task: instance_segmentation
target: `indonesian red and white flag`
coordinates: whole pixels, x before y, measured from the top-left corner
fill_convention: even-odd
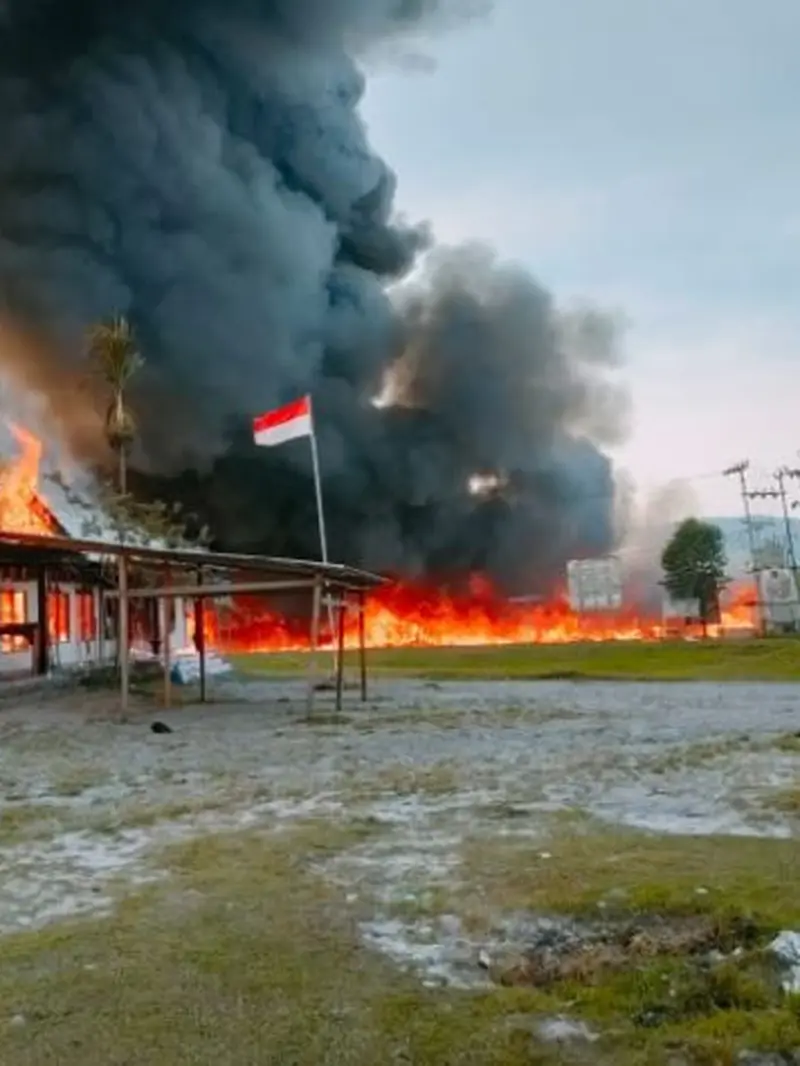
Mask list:
[[[300,399],[257,416],[253,421],[254,438],[256,445],[268,447],[276,446],[294,439],[312,435],[313,431],[310,395],[306,395]]]

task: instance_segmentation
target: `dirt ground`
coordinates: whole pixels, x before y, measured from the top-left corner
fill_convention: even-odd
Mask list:
[[[774,684],[662,684],[380,681],[366,706],[349,692],[341,720],[333,718],[331,694],[319,695],[316,722],[306,723],[303,682],[260,680],[216,683],[217,704],[168,712],[139,710],[126,725],[108,719],[113,705],[106,696],[75,691],[14,697],[0,704],[0,930],[31,929],[56,919],[110,910],[122,887],[148,884],[162,876],[154,856],[162,845],[217,831],[267,826],[278,830],[310,817],[341,825],[358,823],[382,828],[318,864],[318,875],[340,888],[358,912],[362,941],[427,982],[473,987],[490,980],[475,958],[483,951],[495,951],[516,935],[503,922],[473,938],[450,913],[434,914],[437,894],[460,881],[466,844],[497,839],[532,842],[552,836],[554,818],[578,816],[668,834],[790,838],[798,826],[798,808],[791,801],[800,759],[798,688]],[[172,734],[156,735],[149,727],[156,717],[172,726]]]

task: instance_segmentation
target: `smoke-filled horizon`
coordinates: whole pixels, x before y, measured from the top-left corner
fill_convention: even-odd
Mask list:
[[[309,390],[315,399],[332,557],[395,573],[449,575],[484,569],[510,589],[549,581],[571,556],[608,550],[614,537],[614,477],[604,448],[624,431],[625,402],[607,374],[618,364],[615,321],[599,311],[560,312],[550,294],[522,269],[500,263],[482,246],[432,250],[429,227],[399,220],[395,208],[396,176],[372,149],[358,108],[365,87],[360,62],[372,49],[413,38],[450,22],[463,5],[442,0],[224,0],[0,0],[0,102],[4,151],[0,160],[0,293],[7,318],[38,337],[25,356],[6,356],[15,375],[47,393],[69,432],[72,370],[80,367],[87,324],[114,313],[129,316],[147,361],[132,394],[140,431],[136,461],[147,490],[184,498],[209,521],[219,543],[227,548],[310,554],[318,552],[307,448],[301,442],[264,452],[249,441],[250,417]],[[496,476],[502,488],[486,497],[468,490],[474,473]]]

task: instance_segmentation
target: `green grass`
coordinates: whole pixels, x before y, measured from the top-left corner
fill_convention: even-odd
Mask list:
[[[789,637],[738,641],[651,642],[618,642],[554,645],[537,645],[467,648],[409,648],[368,651],[368,670],[384,676],[413,676],[434,680],[482,678],[490,679],[517,678],[617,679],[638,680],[758,680],[789,681],[800,680],[800,641]],[[235,664],[245,672],[262,676],[278,676],[307,671],[307,657],[301,654],[252,654],[234,657]],[[352,671],[357,666],[355,654],[347,654],[347,668]]]
[[[148,891],[124,903],[114,918],[59,927],[0,940],[0,995],[6,1020],[20,1014],[26,1020],[19,1028],[0,1023],[0,1061],[5,1066],[201,1066],[373,1066],[377,1063],[413,1063],[419,1066],[524,1066],[545,1060],[532,1053],[529,1040],[499,1024],[507,1012],[527,997],[512,994],[486,999],[429,992],[378,956],[360,948],[354,924],[339,896],[309,872],[308,863],[353,841],[348,830],[313,826],[270,839],[253,834],[197,840],[172,852],[174,877],[168,888]]]
[[[0,1061],[5,1066],[369,1066],[379,1063],[431,1066],[540,1066],[589,1061],[598,1066],[666,1066],[671,1062],[728,1066],[741,1048],[789,1049],[800,1045],[800,1008],[771,984],[754,954],[706,971],[679,957],[646,958],[631,968],[558,982],[546,988],[502,987],[481,994],[428,989],[359,943],[353,907],[313,873],[314,864],[380,830],[363,822],[339,826],[313,821],[273,837],[255,832],[200,838],[167,852],[170,881],[122,900],[114,917],[59,925],[0,939]],[[800,861],[794,843],[758,841],[697,841],[600,831],[589,822],[563,820],[547,863],[519,847],[504,851],[499,841],[475,842],[465,852],[466,870],[495,904],[586,912],[614,889],[628,892],[626,905],[669,915],[701,910],[712,916],[751,915],[761,936],[799,919],[796,888]],[[538,1019],[561,1013],[588,1020],[602,1039],[575,1055],[537,1044],[530,1034]],[[694,890],[702,882],[710,891],[701,898]],[[23,1024],[7,1024],[17,1014]]]
[[[555,1012],[569,1003],[569,1011],[599,1031],[619,1034],[610,1043],[612,1061],[626,1064],[670,1062],[670,1048],[688,1052],[688,1063],[731,1064],[742,1049],[785,1051],[800,1048],[800,999],[784,995],[766,947],[778,931],[800,926],[800,901],[796,889],[800,872],[800,851],[795,840],[779,840],[664,836],[599,827],[584,817],[558,820],[552,840],[534,844],[495,837],[475,838],[464,847],[461,885],[438,895],[436,911],[459,914],[467,927],[480,936],[504,913],[560,915],[609,927],[634,923],[654,932],[622,962],[604,947],[569,960],[560,977],[544,982],[538,994],[549,997]],[[742,953],[716,965],[705,965],[687,944],[699,935],[727,954],[739,947]],[[530,983],[530,963],[520,971],[520,960],[512,955],[506,965]]]
[[[469,890],[464,902],[479,901],[482,909],[520,910],[577,915],[650,912],[678,916],[702,914],[752,919],[769,934],[800,925],[800,899],[796,887],[800,880],[800,848],[795,840],[776,840],[753,837],[666,836],[598,827],[590,820],[578,815],[557,821],[558,829],[549,843],[478,837],[466,843],[463,860]]]

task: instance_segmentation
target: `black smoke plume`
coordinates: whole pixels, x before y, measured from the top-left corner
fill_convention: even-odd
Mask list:
[[[358,107],[365,87],[361,60],[388,43],[396,46],[458,18],[465,5],[432,0],[0,0],[0,292],[6,319],[38,336],[27,360],[14,359],[13,372],[52,396],[54,407],[69,428],[71,369],[79,367],[87,324],[116,312],[130,317],[148,362],[133,395],[141,434],[136,462],[146,490],[183,498],[209,521],[220,547],[316,555],[318,545],[307,448],[301,441],[267,453],[254,448],[248,436],[251,415],[310,390],[317,414],[332,557],[386,570],[444,575],[487,569],[508,588],[550,580],[570,555],[603,551],[612,544],[613,476],[601,447],[619,434],[620,398],[606,381],[617,350],[613,324],[599,312],[560,314],[548,293],[521,270],[497,264],[484,248],[437,250],[408,278],[430,245],[429,231],[395,217],[395,175],[371,149]],[[469,488],[475,473],[491,479]]]

